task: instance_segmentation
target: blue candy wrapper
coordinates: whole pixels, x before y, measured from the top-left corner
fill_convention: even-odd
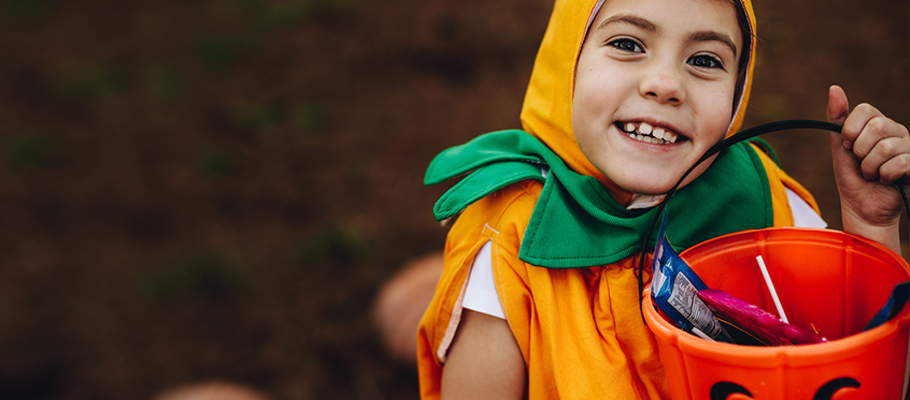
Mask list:
[[[910,297],[910,281],[906,281],[895,285],[891,295],[885,305],[871,320],[864,329],[864,331],[874,328],[882,324],[895,317],[902,309]]]
[[[666,237],[667,216],[664,211],[652,262],[653,274],[651,285],[652,302],[683,330],[694,333],[700,336],[705,335],[715,340],[724,342],[733,343],[732,339],[704,302],[697,295],[699,290],[709,289],[707,286],[670,245]]]

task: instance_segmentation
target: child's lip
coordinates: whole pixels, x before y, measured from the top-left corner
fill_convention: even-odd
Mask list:
[[[618,121],[615,123],[618,129],[630,136],[632,138],[641,141],[657,144],[671,144],[681,140],[686,140],[685,136],[681,135],[670,125],[641,120],[631,120],[629,121]]]

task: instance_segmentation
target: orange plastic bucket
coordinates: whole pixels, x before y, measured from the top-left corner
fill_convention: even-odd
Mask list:
[[[879,327],[863,332],[865,326],[886,302],[895,284],[910,279],[910,265],[895,253],[876,243],[838,231],[800,228],[770,228],[731,234],[703,242],[680,254],[709,287],[723,290],[775,314],[776,310],[755,258],[762,255],[790,323],[805,327],[813,323],[830,342],[810,345],[779,347],[759,347],[710,342],[680,330],[656,311],[646,290],[644,297],[645,318],[657,341],[673,400],[692,399],[838,400],[903,399],[908,377],[908,342],[910,338],[910,305],[904,307],[897,317]]]

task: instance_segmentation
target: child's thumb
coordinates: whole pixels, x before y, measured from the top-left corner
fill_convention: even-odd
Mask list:
[[[849,102],[843,89],[837,85],[833,85],[829,88],[828,95],[828,102],[826,112],[828,122],[840,125],[843,125],[849,114]],[[842,144],[844,147],[849,149],[853,144],[846,140],[845,139]]]
[[[848,135],[832,132],[830,133],[831,151],[834,167],[834,171],[839,190],[843,190],[851,182],[857,182],[856,176],[858,175],[859,167],[859,163],[853,155],[852,148],[852,142],[847,139]],[[834,85],[829,88],[828,96],[827,117],[829,122],[843,126],[849,114],[849,107],[848,100],[844,91],[840,86]]]

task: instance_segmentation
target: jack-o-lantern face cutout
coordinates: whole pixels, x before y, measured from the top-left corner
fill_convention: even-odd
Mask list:
[[[741,400],[753,398],[752,394],[747,389],[740,385],[732,382],[721,381],[716,383],[711,387],[710,394],[710,400]]]
[[[830,381],[820,387],[812,399],[813,400],[835,400],[835,395],[838,394],[846,395],[847,393],[854,392],[860,387],[860,383],[855,379],[848,377],[841,377]],[[741,385],[731,382],[721,381],[712,385],[710,392],[710,400],[745,400],[754,398],[751,392]]]

